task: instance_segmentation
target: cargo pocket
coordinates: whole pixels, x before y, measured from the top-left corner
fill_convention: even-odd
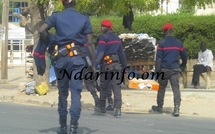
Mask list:
[[[78,56],[71,57],[73,58],[73,65],[76,66],[80,66],[85,65],[85,61],[84,60],[82,57],[78,55]]]
[[[121,65],[117,63],[115,64],[113,64],[113,69],[116,71],[121,71],[122,69]]]
[[[62,69],[64,66],[66,62],[66,58],[65,57],[61,57],[55,62],[54,67],[58,69]]]
[[[106,72],[110,72],[114,70],[113,65],[112,64],[108,65],[107,64],[103,66],[103,71]]]

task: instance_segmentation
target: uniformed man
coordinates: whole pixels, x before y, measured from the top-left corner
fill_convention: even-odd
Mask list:
[[[99,107],[100,105],[99,106],[100,102],[99,97],[98,98],[97,92],[95,88],[96,88],[94,79],[91,78],[87,78],[88,79],[84,79],[84,81],[86,88],[91,94],[94,99],[95,105],[95,107]],[[90,60],[91,62],[92,60],[92,59],[90,55],[89,50],[86,43],[85,45],[84,43],[85,52],[86,56],[88,56]],[[94,72],[92,72],[91,68],[87,67],[84,71],[85,76],[87,77],[89,74],[89,77],[90,77],[91,72],[92,73],[96,73]],[[94,64],[93,66],[95,66]]]
[[[114,106],[112,96],[112,89],[109,89],[108,95],[107,99],[108,105],[106,108],[107,111],[114,111]]]
[[[80,117],[81,109],[81,94],[83,86],[82,79],[76,75],[83,71],[81,70],[85,67],[86,63],[81,54],[82,53],[82,49],[87,38],[88,47],[92,58],[92,63],[95,64],[95,50],[93,45],[92,36],[92,27],[90,21],[88,17],[76,11],[74,8],[76,4],[76,0],[61,0],[65,8],[63,12],[54,13],[49,17],[45,21],[42,25],[39,30],[40,35],[45,41],[47,38],[47,30],[55,26],[56,32],[56,40],[58,47],[58,51],[54,54],[55,58],[54,57],[53,62],[57,78],[58,78],[58,87],[59,93],[58,104],[59,122],[60,126],[57,131],[58,134],[67,134],[67,106],[68,88],[71,92],[71,106],[69,112],[71,117],[70,120],[70,129],[69,134],[77,134],[78,122]],[[72,76],[68,76],[64,74],[67,73]]]
[[[98,37],[98,46],[96,58],[96,66],[100,65],[101,74],[100,77],[100,84],[101,88],[100,97],[100,105],[101,105],[100,109],[97,109],[97,112],[101,114],[106,114],[106,108],[105,110],[106,100],[109,94],[109,88],[113,90],[114,98],[114,104],[115,112],[114,116],[117,117],[121,117],[121,112],[122,98],[121,93],[120,78],[122,69],[126,68],[126,61],[121,41],[117,35],[112,32],[112,22],[109,20],[103,20],[101,23],[101,31],[104,33]]]
[[[170,80],[171,85],[174,96],[174,107],[173,116],[179,116],[179,109],[181,102],[181,94],[179,88],[179,83],[180,67],[186,68],[187,58],[187,53],[184,47],[182,42],[178,39],[174,38],[172,35],[172,31],[173,27],[171,23],[167,23],[163,26],[162,30],[164,31],[165,37],[164,39],[158,42],[157,52],[156,56],[156,60],[155,71],[158,72],[162,72],[165,74],[163,75],[158,76],[159,88],[157,95],[157,106],[152,106],[152,110],[157,112],[162,113],[163,106],[164,102],[164,97],[168,80]],[[180,56],[182,60],[182,64],[180,66],[179,63],[179,56]]]

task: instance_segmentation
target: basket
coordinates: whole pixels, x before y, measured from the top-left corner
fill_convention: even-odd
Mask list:
[[[49,88],[46,82],[44,82],[40,83],[37,87],[36,85],[36,92],[40,95],[45,95],[49,90]]]

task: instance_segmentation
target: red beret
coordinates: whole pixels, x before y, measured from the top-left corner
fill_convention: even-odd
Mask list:
[[[102,21],[101,24],[101,25],[112,29],[112,25],[113,26],[111,21],[106,19]]]
[[[168,30],[173,28],[172,24],[171,23],[167,23],[163,26],[162,30]]]

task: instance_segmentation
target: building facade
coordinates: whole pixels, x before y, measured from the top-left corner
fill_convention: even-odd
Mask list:
[[[213,5],[206,5],[205,9],[196,7],[196,10],[195,15],[215,15],[215,4],[211,4]]]
[[[172,13],[176,13],[180,7],[180,5],[179,0],[160,0],[160,4],[159,9],[152,12],[150,14],[154,15],[167,14]]]
[[[9,22],[19,22],[19,19],[17,17],[13,16],[13,13],[21,13],[20,9],[18,8],[21,7],[28,7],[28,2],[23,1],[25,2],[21,2],[11,1],[9,7],[10,5],[9,12]]]
[[[149,13],[153,15],[168,14],[173,13],[177,13],[178,9],[181,9],[179,8],[183,5],[180,4],[180,0],[160,0],[160,5],[159,9]],[[195,14],[193,15],[208,15],[215,14],[215,4],[211,4],[213,5],[206,5],[205,9],[196,7],[195,10]]]
[[[22,26],[21,28],[19,24],[19,20],[17,17],[13,16],[13,13],[21,13],[19,7],[27,7],[28,5],[28,0],[10,0],[9,7],[9,15],[8,34],[8,65],[11,66],[25,66],[25,60],[28,55],[25,50],[26,45],[31,44],[33,44],[33,40],[32,38],[28,39],[26,39],[26,36],[28,32]],[[1,26],[0,29],[0,33],[1,39],[4,39],[2,33],[3,28]]]

